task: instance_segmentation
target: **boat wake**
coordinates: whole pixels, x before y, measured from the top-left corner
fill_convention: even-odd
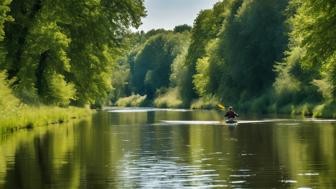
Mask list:
[[[115,113],[135,113],[152,112],[187,112],[192,110],[184,109],[172,109],[154,108],[106,108],[103,110],[108,112]]]
[[[237,123],[240,124],[249,124],[268,123],[274,123],[293,124],[297,124],[301,122],[316,122],[325,123],[336,122],[336,119],[322,120],[324,119],[305,119],[301,120],[295,119],[266,119],[264,120],[238,120]],[[226,121],[221,121],[193,120],[161,120],[161,123],[175,125],[226,125],[228,124],[224,122]]]

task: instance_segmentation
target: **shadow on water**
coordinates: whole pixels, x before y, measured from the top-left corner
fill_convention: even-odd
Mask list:
[[[31,131],[21,131],[0,140],[0,188],[21,188],[25,189],[60,188],[176,188],[281,188],[334,188],[336,184],[336,125],[333,121],[313,120],[268,119],[243,121],[237,126],[229,127],[222,124],[217,124],[222,118],[222,114],[214,111],[185,111],[161,109],[133,109],[121,110],[110,109],[95,115],[89,120],[85,120],[79,123],[35,129]]]

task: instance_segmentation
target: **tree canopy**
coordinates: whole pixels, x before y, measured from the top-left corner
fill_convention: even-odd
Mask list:
[[[79,104],[89,104],[106,97],[111,89],[111,81],[112,67],[121,54],[121,50],[124,46],[124,38],[129,32],[131,27],[138,27],[141,23],[141,17],[146,16],[142,0],[129,1],[101,0],[86,0],[78,1],[68,0],[62,1],[40,0],[31,0],[25,1],[13,0],[12,2],[6,1],[7,8],[2,8],[4,13],[9,11],[13,21],[6,22],[3,34],[5,38],[3,44],[7,54],[1,66],[8,72],[9,79],[15,79],[13,86],[18,95],[26,102],[41,102],[49,104],[66,105],[72,102]],[[10,18],[4,17],[5,21]]]

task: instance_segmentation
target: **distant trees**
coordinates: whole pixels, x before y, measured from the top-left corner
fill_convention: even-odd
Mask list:
[[[190,32],[192,29],[192,27],[186,24],[182,25],[180,25],[175,27],[174,30],[175,33]]]
[[[188,43],[189,33],[175,33],[167,31],[163,31],[153,35],[148,35],[150,36],[146,41],[136,52],[133,52],[137,54],[129,57],[129,61],[131,69],[131,84],[135,92],[142,95],[146,94],[148,98],[153,99],[157,91],[162,88],[168,88],[172,85],[171,78],[173,67],[174,62],[182,51],[183,46],[184,46]]]
[[[192,28],[186,25],[178,26],[172,31],[168,32],[162,29],[154,30],[138,36],[138,46],[127,56],[130,73],[127,91],[149,96],[151,100],[160,96],[156,104],[164,104],[168,101],[175,105],[182,97],[184,106],[189,107],[194,100],[199,99],[197,106],[202,107],[201,103],[216,104],[215,100],[219,100],[223,103],[237,105],[240,109],[262,111],[260,112],[279,111],[289,113],[301,112],[309,114],[316,112],[323,113],[336,108],[334,100],[336,93],[336,68],[335,64],[336,40],[335,36],[336,6],[332,0],[307,1],[293,0],[251,0],[227,0],[216,3],[212,9],[201,11],[195,20]],[[175,103],[170,97],[178,99]]]

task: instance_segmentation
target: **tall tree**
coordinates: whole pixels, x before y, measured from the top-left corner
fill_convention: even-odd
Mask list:
[[[2,41],[3,41],[5,36],[4,27],[5,22],[10,21],[12,21],[12,17],[8,15],[8,13],[10,10],[9,5],[11,2],[11,0],[2,0],[0,4],[0,69],[3,68],[3,64],[4,58],[6,52],[5,52],[6,50],[4,49]]]
[[[7,57],[9,77],[17,77],[15,85],[21,97],[27,101],[34,101],[41,100],[46,103],[65,105],[72,101],[82,104],[92,103],[96,100],[106,97],[111,88],[111,76],[112,67],[122,47],[122,39],[128,32],[130,27],[136,27],[140,25],[141,17],[145,15],[143,0],[129,1],[103,0],[99,1],[93,0],[76,1],[72,0],[32,0],[24,1],[14,0],[11,5],[12,15],[15,19],[15,23],[9,23],[6,28],[6,39],[5,43],[10,52]]]
[[[286,24],[285,26],[286,17],[284,13],[288,2],[287,0],[276,1],[268,0],[263,0],[259,1],[244,1],[241,5],[236,14],[228,20],[223,31],[219,36],[217,55],[217,59],[210,63],[214,65],[220,63],[220,71],[222,72],[220,82],[216,92],[223,100],[236,102],[240,100],[246,101],[257,97],[262,94],[271,87],[275,77],[273,67],[276,62],[281,60],[283,56],[283,52],[287,45]],[[217,78],[211,80],[219,80]]]
[[[216,3],[212,9],[201,11],[195,21],[192,31],[191,42],[186,59],[185,64],[187,68],[186,78],[182,85],[183,85],[181,92],[186,105],[188,105],[193,98],[197,97],[193,82],[193,76],[197,73],[196,69],[198,60],[203,58],[207,56],[207,50],[208,44],[217,38],[219,33],[221,32],[225,23],[226,18],[231,14],[232,9],[236,8],[240,4],[241,0],[230,0]]]

